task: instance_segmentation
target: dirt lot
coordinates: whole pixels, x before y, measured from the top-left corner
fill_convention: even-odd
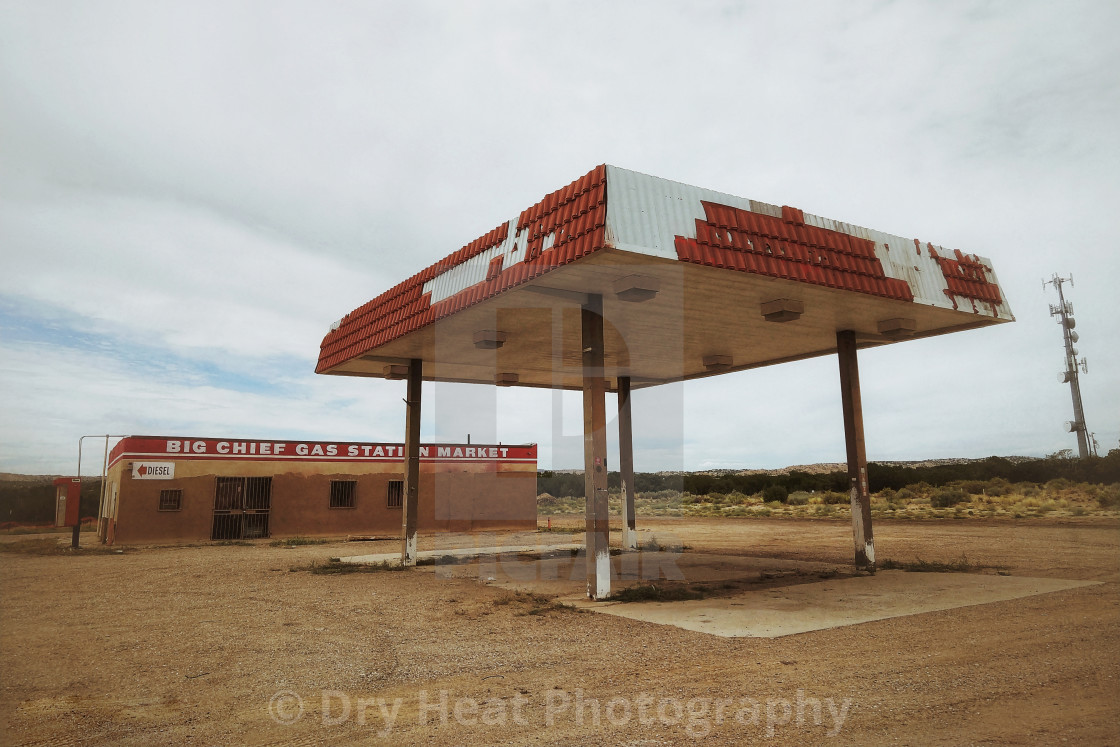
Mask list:
[[[1120,523],[1099,519],[1039,521],[876,522],[877,557],[997,565],[1013,575],[1101,581],[1078,589],[771,639],[718,637],[618,617],[580,612],[469,577],[451,578],[439,568],[328,575],[290,570],[355,552],[355,542],[282,548],[267,545],[146,548],[80,556],[0,552],[0,741],[16,745],[189,745],[508,744],[540,745],[803,744],[907,745],[1119,744],[1120,732]],[[691,551],[822,562],[844,567],[850,562],[851,528],[842,520],[644,520],[658,537],[677,537]],[[393,543],[362,543],[357,552],[387,551]]]

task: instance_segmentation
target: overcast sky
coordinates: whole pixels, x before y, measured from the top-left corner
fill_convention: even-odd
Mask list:
[[[1120,5],[1114,2],[511,2],[152,2],[0,2],[0,472],[73,473],[79,435],[98,433],[374,441],[403,439],[403,383],[314,375],[319,344],[332,321],[603,162],[988,256],[1018,320],[1012,324],[878,348],[860,355],[869,459],[1045,455],[1077,444],[1062,424],[1072,418],[1069,389],[1055,380],[1063,365],[1060,329],[1049,316],[1042,278],[1073,273],[1072,299],[1090,373],[1081,379],[1088,424],[1106,452],[1120,437],[1117,205],[1120,201]],[[836,359],[830,357],[635,393],[636,460],[641,470],[779,466],[844,459]],[[538,442],[542,467],[579,467],[579,398],[543,391],[443,385],[428,388],[424,439]],[[100,471],[100,446],[86,453],[86,475]]]

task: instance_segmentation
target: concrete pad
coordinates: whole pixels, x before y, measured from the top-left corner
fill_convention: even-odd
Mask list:
[[[435,570],[444,577],[469,578],[512,590],[540,593],[591,611],[725,637],[777,637],[935,611],[1008,600],[1091,585],[1099,582],[962,573],[919,573],[896,570],[850,577],[833,563],[689,552],[625,552],[611,556],[612,587],[619,589],[636,582],[682,581],[691,584],[763,584],[763,588],[744,590],[706,599],[663,602],[592,602],[586,598],[586,565],[582,543],[545,543],[447,547],[420,551],[417,559],[483,558],[479,563],[440,565]],[[339,558],[343,562],[373,564],[400,564],[400,551]],[[539,538],[525,536],[522,542]]]
[[[468,558],[493,555],[502,555],[511,554],[515,555],[535,553],[544,554],[555,552],[569,552],[583,549],[583,543],[566,543],[551,545],[510,545],[479,547],[453,548],[417,551],[417,560],[438,559],[443,557]],[[396,552],[340,557],[339,562],[362,564],[400,564],[401,552]]]
[[[786,583],[798,583],[837,573],[837,565],[819,562],[673,551],[643,551],[612,554],[610,561],[612,589],[616,591],[634,583],[646,583],[662,581],[696,583],[718,583],[728,581],[739,583],[752,583],[775,579],[787,579]],[[581,551],[577,556],[565,555],[543,557],[539,560],[524,560],[509,554],[484,569],[462,568],[450,574],[460,577],[478,576],[490,584],[512,590],[543,594],[556,597],[564,603],[577,603],[586,598],[586,555]]]
[[[725,637],[758,637],[771,638],[897,617],[1007,600],[1096,584],[1100,582],[955,573],[919,573],[900,571],[881,571],[872,576],[859,576],[752,591],[719,598],[666,602],[580,602],[579,606],[592,611]]]

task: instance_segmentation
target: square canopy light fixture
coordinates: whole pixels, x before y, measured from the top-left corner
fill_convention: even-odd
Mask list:
[[[613,285],[613,291],[619,300],[627,302],[643,302],[656,297],[660,290],[660,280],[654,277],[635,275],[630,275],[615,281]]]
[[[733,364],[733,359],[731,355],[708,355],[703,357],[702,362],[703,366],[709,371],[717,371],[729,369]]]
[[[804,303],[797,300],[781,298],[761,304],[761,312],[765,321],[782,323],[797,320],[804,312]]]
[[[889,339],[896,340],[902,339],[913,336],[917,328],[916,320],[911,318],[891,318],[893,319],[880,320],[877,324],[878,332]]]
[[[501,348],[505,343],[507,339],[507,332],[496,330],[479,330],[473,334],[473,342],[475,347],[479,349],[494,349]]]

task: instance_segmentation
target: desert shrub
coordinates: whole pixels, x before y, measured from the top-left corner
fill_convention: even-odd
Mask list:
[[[1096,498],[1101,508],[1112,508],[1120,506],[1120,483],[1116,483],[1111,485],[1101,487],[1097,492]]]
[[[763,490],[763,498],[768,503],[775,501],[780,502],[784,502],[787,498],[789,494],[787,488],[781,485],[774,484],[767,487]]]
[[[936,508],[947,508],[969,500],[969,496],[962,490],[958,488],[951,488],[940,490],[931,497],[931,505]]]
[[[1012,486],[1010,482],[1002,478],[994,478],[989,480],[985,489],[985,494],[992,497],[1000,497],[1008,495],[1012,490]]]
[[[1017,483],[1014,488],[1015,492],[1024,497],[1034,497],[1040,494],[1041,490],[1038,486],[1032,483]]]
[[[327,544],[329,540],[318,538],[312,538],[301,536],[294,536],[287,538],[274,540],[268,544],[273,547],[291,547],[307,545]]]
[[[743,493],[736,490],[727,495],[727,501],[732,504],[737,505],[743,505],[751,502],[751,498]]]
[[[810,499],[810,494],[803,491],[797,491],[788,495],[785,501],[787,505],[792,505],[799,506],[808,504]]]
[[[917,496],[914,490],[907,487],[904,487],[897,491],[896,495],[896,499],[900,501],[909,501],[914,500]]]
[[[850,498],[849,494],[840,492],[830,491],[822,496],[825,504],[832,505],[845,505],[850,503]]]
[[[681,493],[675,490],[668,489],[664,490],[652,491],[638,493],[637,497],[650,501],[656,504],[662,504],[666,505],[679,503],[683,497]]]
[[[958,489],[969,495],[980,495],[984,494],[987,487],[987,482],[978,480],[965,480],[952,483],[947,487]]]
[[[891,488],[884,488],[877,493],[878,497],[885,501],[890,502],[894,501],[897,495],[897,491]]]
[[[1074,483],[1065,478],[1056,478],[1047,482],[1044,487],[1049,492],[1055,492],[1073,487]]]

